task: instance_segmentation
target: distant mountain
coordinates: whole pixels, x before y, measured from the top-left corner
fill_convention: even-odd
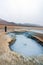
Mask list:
[[[7,25],[14,25],[18,26],[22,26],[26,27],[24,26],[29,27],[43,27],[43,26],[41,26],[33,24],[26,23],[24,24],[19,23],[19,24],[11,22],[9,22],[0,18],[0,24]]]
[[[7,25],[14,25],[14,23],[13,22],[9,22],[4,20],[0,18],[0,24]]]
[[[17,25],[27,27],[43,27],[43,26],[38,25],[34,24],[26,23],[24,24],[20,23],[16,24],[18,23],[14,24],[17,26]]]

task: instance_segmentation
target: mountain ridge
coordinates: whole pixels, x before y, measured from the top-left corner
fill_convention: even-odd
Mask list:
[[[5,20],[1,19],[0,20],[0,25],[14,25],[14,23],[13,22],[9,22]]]
[[[26,24],[28,23],[24,24],[19,24],[21,23],[18,24],[13,22],[9,22],[0,18],[0,25],[10,25],[14,26],[14,25],[18,26],[22,26],[26,27],[24,26],[31,27],[43,27],[43,26],[41,26],[33,24]]]

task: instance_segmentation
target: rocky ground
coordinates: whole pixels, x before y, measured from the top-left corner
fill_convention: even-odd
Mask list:
[[[15,35],[11,34],[10,35],[6,33],[2,32],[4,33],[0,33],[0,65],[43,65],[43,55],[42,55],[35,57],[26,57],[16,53],[10,50],[9,45],[11,42],[15,41]]]

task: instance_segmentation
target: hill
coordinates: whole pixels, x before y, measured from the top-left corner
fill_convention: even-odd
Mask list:
[[[0,25],[14,25],[14,23],[13,22],[9,22],[2,19],[0,19]]]
[[[0,18],[0,26],[1,24],[4,25],[8,25],[15,26],[13,25],[18,26],[30,27],[43,27],[43,26],[41,26],[33,24],[25,23],[27,24],[20,24],[19,22],[19,24],[11,22],[9,22]]]

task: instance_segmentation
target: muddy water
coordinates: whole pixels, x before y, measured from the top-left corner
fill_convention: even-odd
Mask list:
[[[30,38],[29,38],[23,34],[17,34],[16,32],[16,40],[12,46],[11,44],[11,49],[16,52],[21,54],[22,55],[29,56],[33,56],[34,54],[34,56],[38,55],[43,54],[43,46],[42,46],[37,42],[34,40]]]

